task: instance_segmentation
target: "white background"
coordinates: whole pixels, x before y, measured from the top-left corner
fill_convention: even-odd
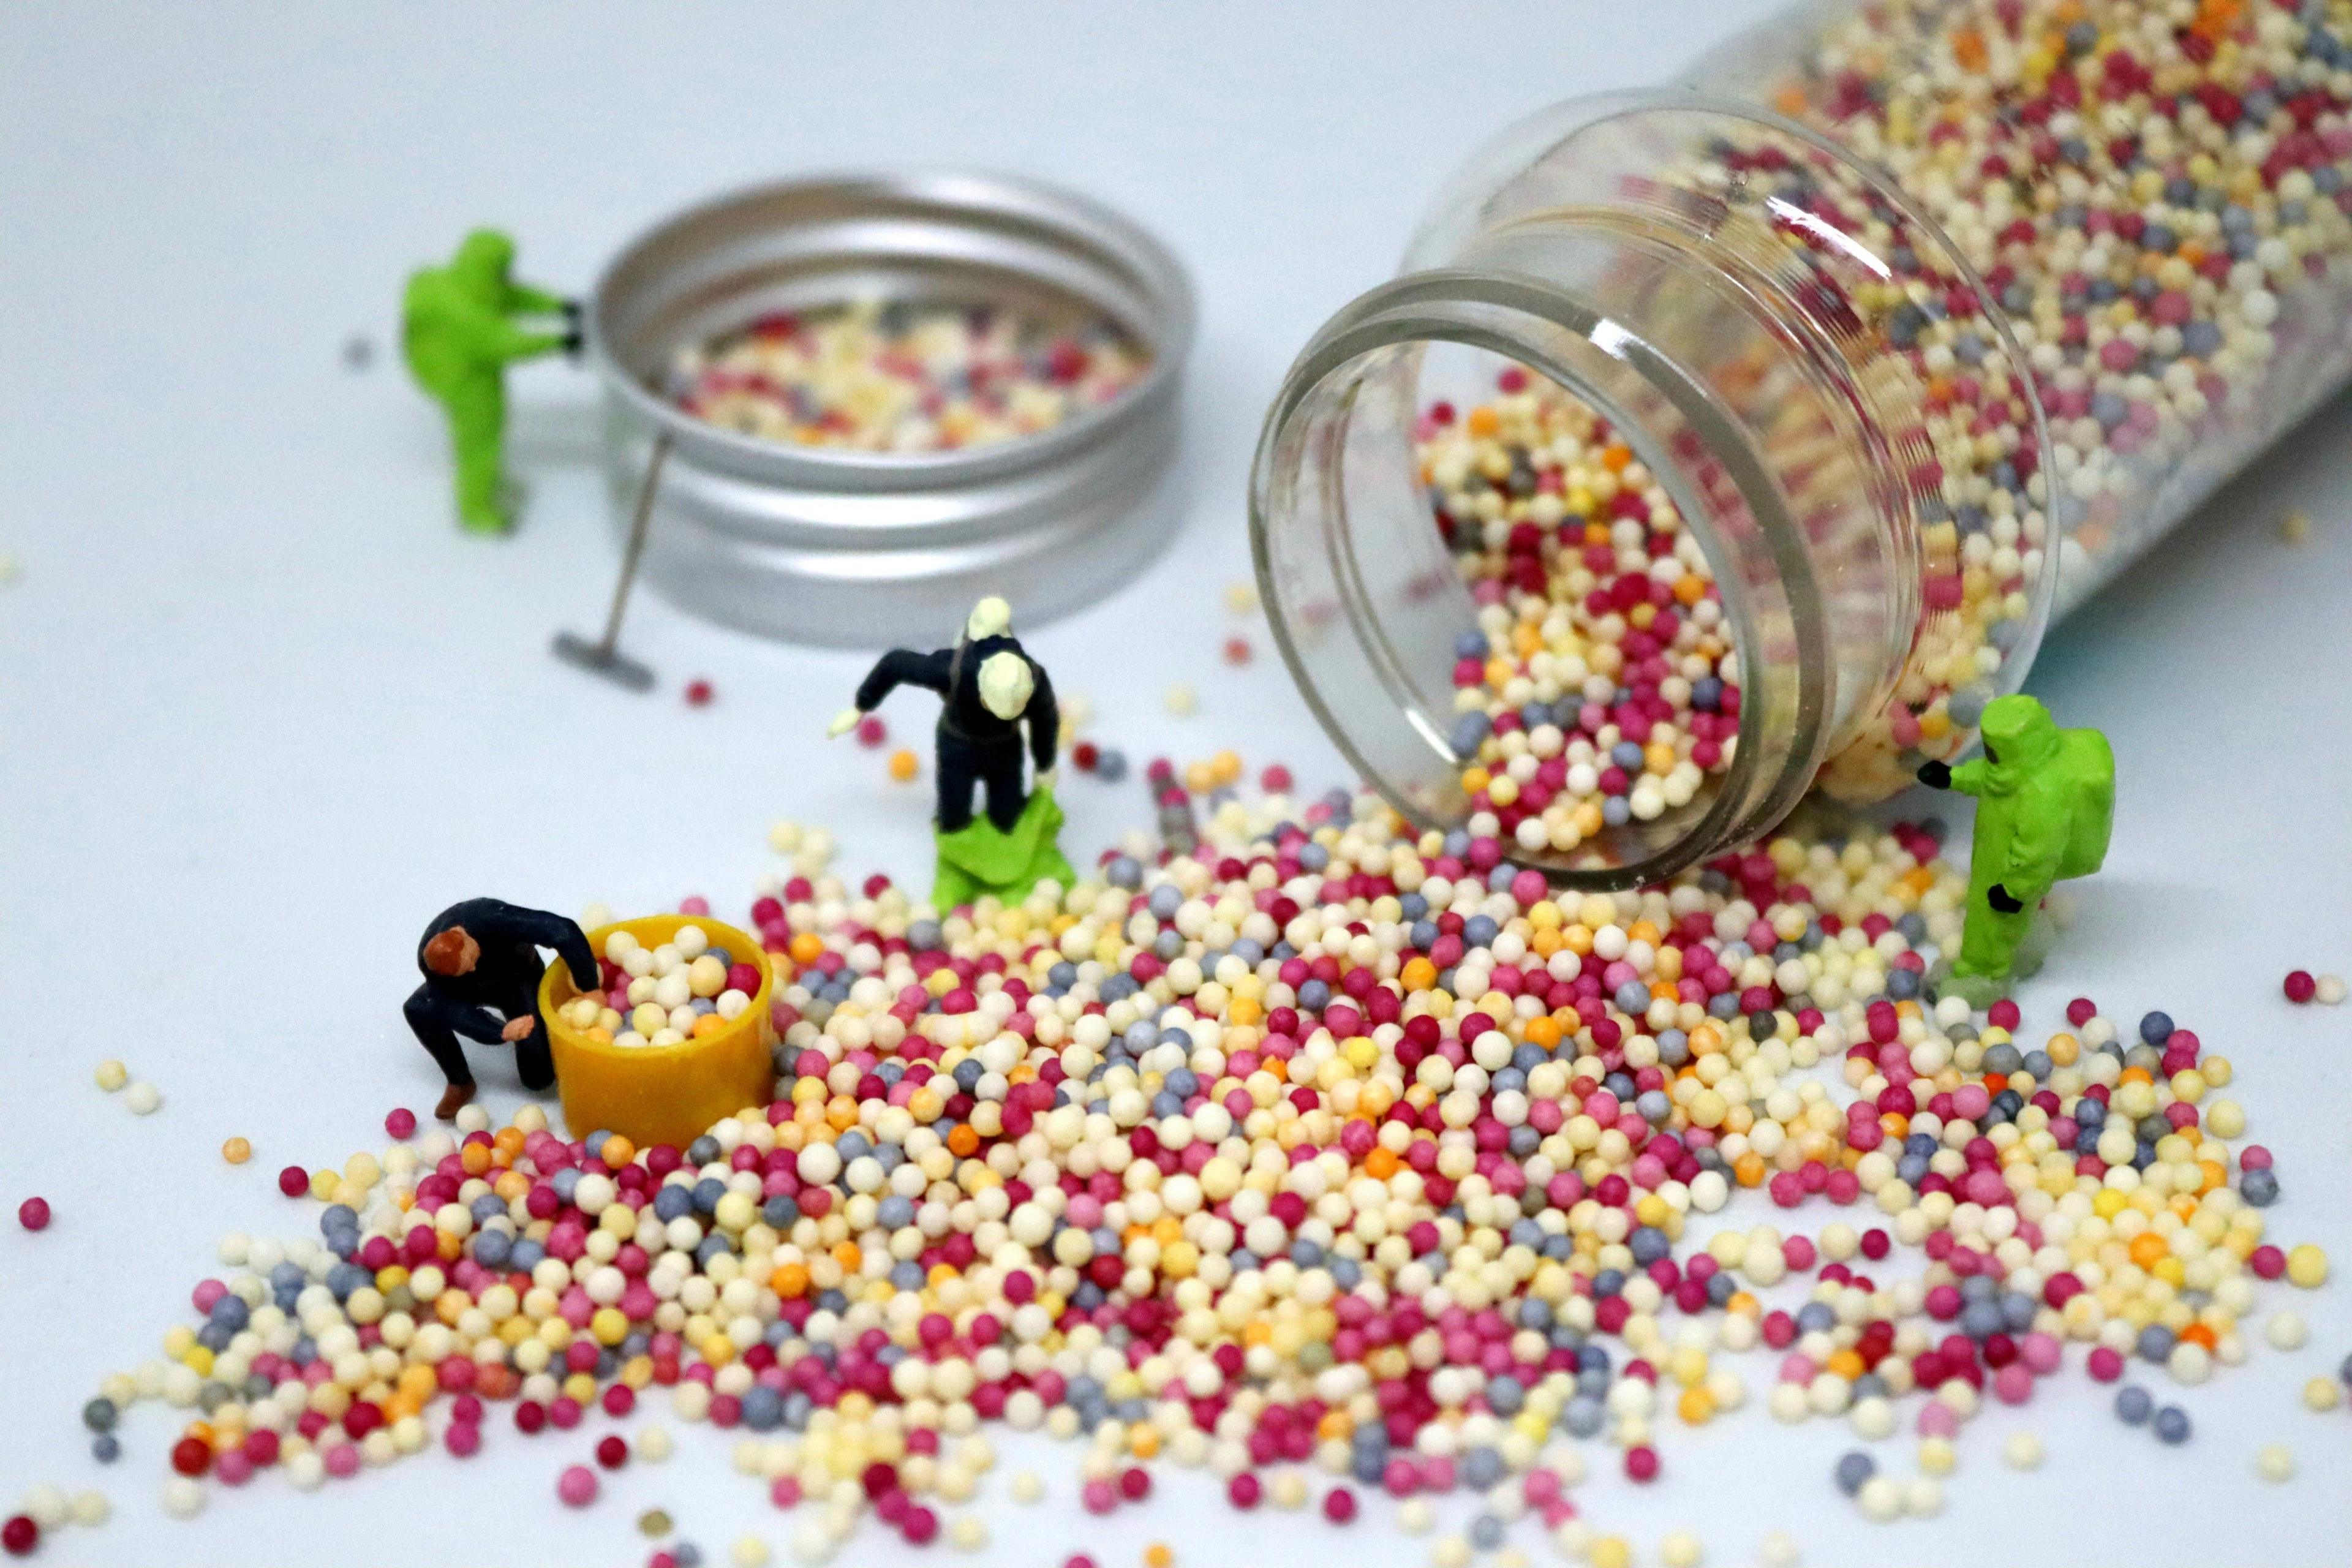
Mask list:
[[[0,1222],[0,1506],[37,1480],[110,1492],[116,1522],[49,1542],[43,1562],[105,1563],[636,1563],[636,1512],[664,1505],[714,1559],[752,1528],[782,1549],[788,1524],[700,1430],[666,1469],[633,1468],[583,1513],[557,1508],[551,1484],[603,1426],[525,1443],[498,1416],[475,1462],[434,1455],[303,1498],[269,1475],[183,1526],[156,1506],[172,1420],[142,1408],[110,1472],[89,1460],[76,1413],[104,1374],[152,1354],[225,1230],[295,1234],[316,1212],[275,1195],[274,1172],[374,1145],[390,1106],[430,1107],[438,1079],[398,1018],[422,922],[461,896],[648,911],[696,891],[740,919],[778,816],[833,825],[849,872],[922,873],[928,795],[884,783],[879,756],[820,740],[864,660],[747,641],[641,601],[628,640],[665,678],[658,695],[632,698],[551,660],[551,632],[595,625],[614,561],[594,479],[591,386],[557,364],[517,376],[513,462],[533,494],[516,538],[463,538],[451,524],[443,431],[390,356],[356,375],[338,357],[353,332],[386,349],[401,277],[485,220],[512,227],[530,279],[576,291],[625,236],[692,197],[781,172],[954,162],[1061,180],[1125,208],[1167,237],[1195,269],[1203,326],[1187,391],[1187,523],[1157,567],[1099,609],[1028,637],[1061,685],[1095,700],[1102,742],[1190,760],[1227,744],[1323,788],[1338,767],[1264,639],[1248,670],[1222,668],[1223,585],[1246,574],[1243,478],[1258,416],[1289,356],[1326,314],[1383,275],[1448,167],[1505,120],[1573,92],[1654,82],[1769,5],[1097,4],[9,7],[0,15],[0,544],[24,569],[0,604],[0,1214],[39,1191],[58,1216],[38,1237]],[[2084,991],[2127,1019],[2160,1005],[2236,1060],[2253,1132],[2281,1154],[2276,1232],[2351,1252],[2347,1016],[2280,1000],[2285,968],[2352,969],[2344,592],[2352,561],[2352,409],[2339,403],[2051,640],[2032,682],[2063,721],[2105,727],[2123,773],[2115,850],[2049,974],[2023,995],[2035,1027]],[[2181,1451],[2117,1426],[2084,1383],[1972,1426],[1941,1521],[1869,1527],[1828,1485],[1843,1427],[1774,1428],[1758,1407],[1697,1435],[1664,1426],[1665,1479],[1636,1500],[1614,1479],[1586,1489],[1590,1515],[1652,1552],[1667,1529],[1697,1528],[1716,1565],[1748,1561],[1765,1529],[1790,1528],[1814,1563],[2337,1563],[2352,1484],[2352,1415],[2305,1413],[2295,1391],[2352,1350],[2342,1286],[2297,1300],[2317,1334],[2183,1395],[2200,1427]],[[1163,1503],[1101,1523],[1076,1513],[1067,1452],[1038,1450],[1055,1500],[1025,1513],[996,1496],[991,1563],[1037,1568],[1084,1544],[1115,1568],[1160,1534],[1191,1564],[1263,1563],[1335,1549],[1322,1524]],[[1081,856],[1150,818],[1142,788],[1070,780],[1068,845]],[[142,1121],[89,1081],[109,1055],[163,1089],[165,1109]],[[1343,1549],[1383,1563],[1427,1560],[1375,1503]],[[2001,1434],[2023,1423],[2044,1435],[2052,1464],[2022,1478],[2000,1464]],[[2284,1489],[2253,1479],[2255,1449],[2293,1446],[2304,1476]],[[1201,715],[1172,721],[1159,697],[1178,678],[1200,684]],[[486,1095],[501,1115],[517,1102],[509,1064],[484,1057]],[[2301,551],[2273,532],[2290,505],[2318,521]],[[919,739],[930,716],[910,699],[887,712],[898,735]],[[948,627],[876,626],[874,642],[931,642]],[[677,692],[697,676],[720,695],[697,712]],[[256,1146],[241,1170],[215,1152],[234,1133]],[[1882,1446],[1882,1466],[1911,1474],[1908,1440]],[[905,1560],[869,1532],[856,1561]]]

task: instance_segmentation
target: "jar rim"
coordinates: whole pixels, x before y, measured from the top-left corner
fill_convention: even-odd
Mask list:
[[[1125,432],[1174,397],[1197,325],[1193,289],[1181,260],[1140,225],[1093,199],[1045,182],[993,173],[940,168],[840,173],[748,184],[702,199],[641,229],[614,253],[590,292],[583,325],[587,362],[614,397],[681,446],[761,481],[812,490],[950,489],[1066,461]],[[818,276],[857,264],[916,266],[987,297],[1011,279],[1092,310],[1135,338],[1152,356],[1143,374],[1108,402],[1084,410],[1045,431],[947,451],[899,452],[794,445],[733,431],[698,417],[654,392],[616,341],[631,310],[714,248],[731,242],[747,252],[743,259],[787,275]],[[825,302],[845,306],[860,296],[842,290]]]
[[[1386,801],[1419,828],[1448,828],[1375,767],[1317,686],[1290,624],[1272,554],[1269,503],[1278,447],[1288,424],[1324,384],[1381,350],[1453,342],[1499,353],[1549,381],[1609,421],[1688,519],[1703,516],[1682,465],[1674,461],[1642,422],[1588,374],[1531,338],[1514,337],[1465,319],[1459,306],[1501,307],[1554,328],[1630,367],[1694,426],[1728,471],[1770,545],[1788,593],[1800,669],[1796,742],[1806,754],[1820,748],[1830,657],[1826,617],[1818,589],[1798,547],[1796,526],[1747,442],[1682,366],[1568,289],[1529,278],[1461,268],[1429,268],[1389,279],[1359,296],[1327,322],[1290,367],[1265,418],[1253,467],[1250,510],[1253,563],[1271,635],[1309,709],[1338,748]],[[1743,702],[1738,745],[1706,806],[1672,844],[1619,866],[1568,865],[1556,851],[1516,850],[1513,857],[1563,887],[1601,892],[1658,881],[1713,853],[1744,827],[1768,828],[1792,809],[1811,778],[1811,763],[1792,789],[1785,780],[1765,792],[1762,806],[1748,804],[1764,755],[1765,705]],[[1375,620],[1350,605],[1348,623],[1410,723],[1448,766],[1464,762],[1452,744],[1405,700],[1406,684]],[[1712,530],[1692,528],[1716,574],[1746,671],[1759,635],[1754,608]]]

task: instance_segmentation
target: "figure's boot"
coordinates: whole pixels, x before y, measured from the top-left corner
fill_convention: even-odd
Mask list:
[[[2040,923],[2030,910],[2008,914],[1981,909],[1969,914],[1961,950],[1949,973],[1937,986],[1939,994],[1959,996],[1978,1012],[2011,993],[2015,984],[2039,970],[2047,952],[2048,941],[2035,939]]]
[[[1939,995],[1958,996],[1967,1003],[1973,1012],[1981,1012],[2011,993],[2011,976],[1962,973],[1956,971],[1945,978],[1937,987]]]

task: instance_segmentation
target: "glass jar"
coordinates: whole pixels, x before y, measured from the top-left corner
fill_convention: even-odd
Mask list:
[[[1675,89],[1568,102],[1512,126],[1478,152],[1433,204],[1397,277],[1346,306],[1307,344],[1270,408],[1252,476],[1253,549],[1274,635],[1317,716],[1371,784],[1419,826],[1492,833],[1566,885],[1643,883],[1769,832],[1811,787],[1853,805],[1882,800],[1969,744],[1983,704],[2021,683],[2050,616],[2079,604],[2345,381],[2352,366],[2352,5],[2242,0],[1881,0],[1801,7],[1717,52]]]

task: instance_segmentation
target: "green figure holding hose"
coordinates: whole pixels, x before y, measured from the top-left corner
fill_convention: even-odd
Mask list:
[[[2005,994],[2036,907],[2057,881],[2094,874],[2101,866],[2110,839],[2115,797],[2114,759],[2106,737],[2092,729],[2060,730],[2042,702],[2022,694],[2002,697],[1987,705],[1980,723],[1984,755],[1956,769],[1934,761],[1918,769],[1918,778],[1932,788],[1955,790],[1977,798],[1963,942],[1945,989],[1980,1008]],[[2025,973],[2039,964],[2029,958]]]
[[[404,352],[418,385],[443,405],[450,426],[456,459],[457,508],[465,528],[478,532],[504,532],[510,525],[503,463],[505,416],[504,373],[507,364],[558,351],[577,353],[581,342],[578,305],[561,297],[515,281],[509,276],[516,247],[506,234],[484,227],[468,234],[447,266],[421,268],[409,278],[403,300]],[[565,322],[561,332],[526,331],[513,319],[561,315]]]

